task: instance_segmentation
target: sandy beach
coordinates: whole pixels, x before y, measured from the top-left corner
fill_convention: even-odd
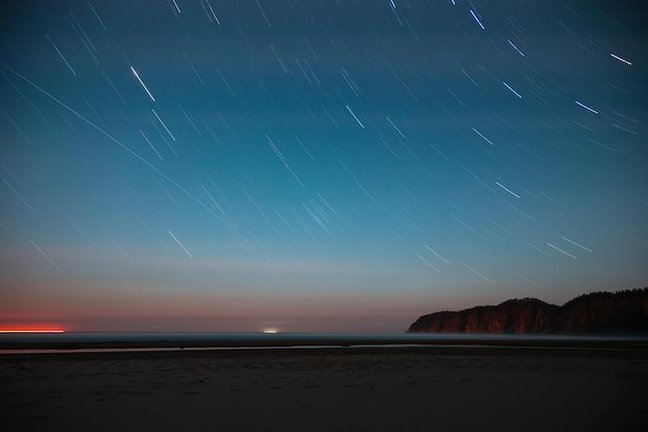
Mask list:
[[[277,430],[392,430],[595,431],[648,430],[648,354],[645,349],[609,349],[428,347],[424,348],[390,348],[245,351],[199,351],[10,355],[0,356],[0,421],[12,430]]]

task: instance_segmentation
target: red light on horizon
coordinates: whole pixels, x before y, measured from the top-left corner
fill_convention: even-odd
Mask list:
[[[44,333],[48,334],[53,333],[64,333],[66,330],[59,328],[0,328],[0,334],[21,334],[30,333],[28,334],[37,333]]]

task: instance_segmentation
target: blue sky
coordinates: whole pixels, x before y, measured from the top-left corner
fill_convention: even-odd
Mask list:
[[[164,2],[9,2],[2,26],[0,97],[0,204],[1,322],[44,321],[76,329],[255,330],[271,324],[288,331],[401,331],[421,313],[531,296],[559,303],[584,292],[644,286],[648,275],[648,190],[645,141],[647,39],[639,3],[571,2],[257,1],[172,1]]]

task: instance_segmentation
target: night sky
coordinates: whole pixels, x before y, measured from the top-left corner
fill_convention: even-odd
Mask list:
[[[648,151],[645,137],[648,102],[648,29],[643,2],[559,1],[370,0],[344,1],[217,0],[93,1],[12,1],[1,5],[0,91],[0,324],[56,324],[70,330],[176,330],[255,331],[272,326],[283,331],[404,331],[419,314],[531,296],[558,303],[588,291],[643,287],[648,279]]]

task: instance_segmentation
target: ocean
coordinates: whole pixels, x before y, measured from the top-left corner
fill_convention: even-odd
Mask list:
[[[531,348],[554,347],[584,348],[596,346],[627,346],[635,343],[644,344],[648,342],[648,336],[600,335],[524,335],[502,334],[412,333],[280,333],[268,334],[260,332],[223,333],[215,332],[68,332],[52,334],[0,334],[0,354],[68,352],[148,351],[199,350],[243,350],[266,349],[352,348],[389,347],[395,348],[410,347],[492,347],[523,346]]]

